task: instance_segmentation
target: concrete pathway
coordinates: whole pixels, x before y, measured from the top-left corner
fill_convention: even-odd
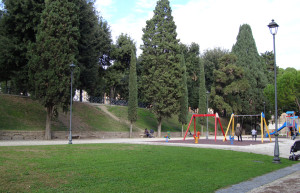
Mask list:
[[[242,193],[246,192],[255,193],[260,193],[264,192],[273,193],[280,193],[284,192],[291,193],[300,193],[300,164],[298,160],[293,166],[281,169],[262,176],[257,177],[253,179],[216,191],[218,193]],[[222,149],[245,152],[249,152],[273,156],[274,154],[274,142],[270,143],[265,143],[257,145],[244,146],[230,145],[219,145],[176,143],[168,143],[162,138],[138,138],[132,139],[124,138],[118,139],[77,139],[73,140],[73,144],[87,144],[110,143],[142,144],[153,145],[183,146],[189,147],[200,148],[207,148]],[[0,141],[0,146],[20,146],[43,145],[64,145],[68,144],[68,140],[52,140],[48,141],[44,140],[28,141],[23,140],[21,141]],[[295,141],[288,139],[284,138],[280,138],[279,141],[280,158],[288,158],[290,154],[290,148],[294,143]],[[210,140],[215,137],[210,136]],[[171,139],[179,140],[183,138]],[[222,139],[221,135],[218,139]],[[243,139],[244,140],[252,140],[250,139]],[[267,142],[267,139],[263,140]]]

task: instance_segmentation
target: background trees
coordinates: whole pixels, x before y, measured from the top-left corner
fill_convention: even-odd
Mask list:
[[[177,39],[176,26],[172,18],[170,5],[168,0],[159,0],[155,8],[153,17],[146,22],[146,27],[142,29],[144,33],[142,38],[143,42],[141,48],[143,52],[141,56],[144,70],[143,75],[143,88],[146,98],[153,106],[152,108],[156,115],[158,120],[158,135],[160,138],[161,132],[161,122],[163,118],[169,117],[173,114],[178,112],[179,106],[178,100],[180,96],[180,90],[181,70],[179,60],[180,62],[180,53],[179,40]]]
[[[280,70],[284,72],[278,74],[277,79],[277,90],[278,104],[278,108],[280,112],[293,111],[300,112],[300,72],[293,68],[288,68],[285,70]],[[274,102],[274,97],[275,93],[273,84],[269,84],[264,90],[265,94],[270,102],[274,107],[275,100]]]
[[[243,109],[241,95],[249,89],[249,85],[247,79],[245,78],[243,68],[236,65],[237,57],[232,54],[226,54],[220,58],[219,63],[214,71],[214,80],[213,85],[211,89],[211,97],[212,99],[210,103],[213,109],[222,114],[229,114],[233,113],[238,114],[242,113]]]
[[[44,8],[44,0],[31,1],[31,0],[16,1],[12,0],[5,0],[5,14],[1,18],[1,34],[0,45],[8,45],[8,47],[5,46],[1,47],[1,55],[0,62],[1,74],[2,80],[11,82],[11,88],[14,93],[22,93],[26,95],[29,89],[28,66],[28,61],[27,54],[28,48],[30,44],[35,42],[36,40],[37,27],[40,22],[41,14]]]
[[[194,43],[190,44],[192,45],[188,45],[180,44],[181,50],[184,55],[187,73],[187,77],[188,97],[189,107],[193,110],[197,110],[199,103],[199,95],[200,75],[200,48],[198,44]]]

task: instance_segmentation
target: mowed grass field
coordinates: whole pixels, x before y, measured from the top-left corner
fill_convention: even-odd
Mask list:
[[[91,144],[87,145],[73,145],[39,146],[5,147],[0,147],[0,192],[207,192],[213,192],[218,189],[247,180],[257,176],[294,164],[286,159],[281,159],[282,164],[272,164],[272,157],[258,154],[229,151],[183,147],[156,146],[146,145],[112,144]]]

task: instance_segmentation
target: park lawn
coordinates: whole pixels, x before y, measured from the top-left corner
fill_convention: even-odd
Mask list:
[[[272,164],[272,156],[222,150],[180,147],[140,145],[118,144],[99,144],[77,145],[39,146],[5,147],[0,147],[0,192],[213,192],[218,189],[250,179],[284,167],[290,166],[294,163],[286,159],[281,159],[282,164]]]

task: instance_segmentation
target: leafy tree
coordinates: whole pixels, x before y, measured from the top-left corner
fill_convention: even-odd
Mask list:
[[[29,72],[31,84],[33,85],[32,90],[32,96],[40,100],[47,110],[47,114],[45,135],[45,139],[51,139],[51,122],[56,106],[61,105],[64,111],[67,111],[70,100],[70,69],[69,65],[76,62],[75,58],[78,53],[78,44],[79,32],[78,28],[79,24],[78,17],[78,10],[76,4],[67,0],[54,0],[45,2],[45,8],[42,13],[41,18],[41,22],[38,27],[36,43],[31,46],[30,52],[28,55],[30,58]]]
[[[182,125],[182,136],[183,134],[183,125],[187,124],[188,118],[187,120],[188,110],[188,93],[187,84],[186,69],[184,57],[182,54],[181,59],[182,77],[182,82],[181,80],[182,88],[182,94],[179,100],[180,102],[180,109],[179,113],[178,120]]]
[[[286,68],[288,69],[284,70],[283,74],[278,74],[277,77],[277,99],[278,109],[281,109],[282,112],[287,111],[291,111],[291,110],[300,112],[300,72],[293,68]],[[274,99],[275,93],[274,84],[269,84],[265,89],[264,91],[266,96],[273,106],[273,108],[275,103]]]
[[[199,107],[198,113],[201,114],[206,114],[206,92],[207,90],[205,86],[205,75],[203,62],[200,62],[200,75],[199,80],[200,78],[199,95],[199,104],[198,109]],[[205,120],[204,117],[201,117],[199,120],[200,124],[203,126],[205,124]]]
[[[218,48],[213,48],[215,49],[211,49],[205,50],[201,57],[203,61],[204,65],[205,76],[206,84],[206,88],[207,88],[209,92],[214,82],[214,78],[213,74],[214,70],[218,70],[219,63],[219,59],[226,54],[230,53],[229,52],[229,51],[224,49]]]
[[[131,57],[130,67],[129,82],[129,92],[128,111],[128,118],[131,124],[130,127],[130,137],[132,137],[132,133],[133,121],[134,123],[137,119],[137,111],[138,103],[137,99],[138,95],[137,84],[136,65],[136,58],[134,50],[132,48]]]
[[[161,124],[163,118],[167,118],[178,112],[179,108],[180,88],[181,77],[180,58],[180,53],[179,40],[177,39],[176,26],[171,13],[170,4],[168,0],[159,0],[155,8],[153,17],[146,22],[146,27],[142,29],[144,33],[142,37],[143,43],[141,47],[142,51],[142,63],[144,71],[143,74],[143,89],[148,100],[152,105],[152,109],[158,120],[158,136],[161,137]]]
[[[267,100],[263,94],[263,90],[267,84],[267,78],[265,75],[265,65],[263,65],[261,58],[258,53],[257,50],[254,38],[253,37],[251,27],[247,24],[243,24],[245,25],[240,26],[239,33],[237,37],[237,40],[232,49],[232,53],[237,56],[237,65],[243,68],[245,73],[245,77],[250,85],[249,89],[243,93],[242,98],[242,110],[243,114],[257,114],[263,111],[263,106],[264,108],[263,102]]]
[[[211,89],[211,99],[212,99],[210,103],[215,112],[224,113],[222,114],[232,113],[239,114],[243,111],[242,106],[241,95],[246,92],[249,87],[248,81],[245,77],[244,72],[242,67],[236,65],[237,61],[237,57],[232,54],[225,54],[219,61],[218,70],[214,70],[214,81],[213,85]]]
[[[117,86],[116,91],[120,97],[124,99],[128,99],[129,95],[128,87],[129,81],[129,71],[130,67],[132,50],[136,53],[136,47],[134,41],[129,35],[125,34],[121,34],[118,38],[113,50],[114,67],[117,71],[119,73],[122,75],[121,80]]]

